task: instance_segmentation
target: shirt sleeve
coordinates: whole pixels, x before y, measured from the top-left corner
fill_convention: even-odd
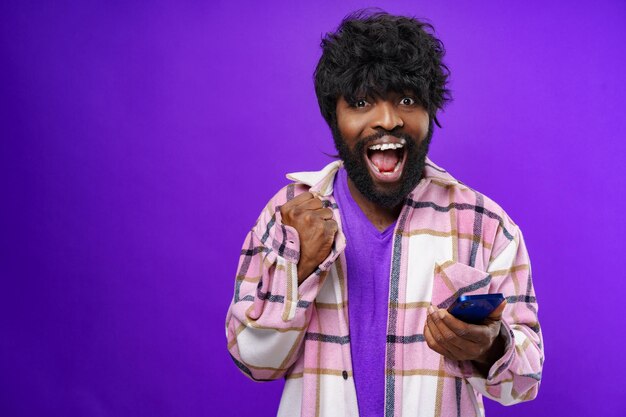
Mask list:
[[[470,372],[466,377],[469,383],[479,392],[489,398],[505,405],[513,404],[535,398],[539,388],[544,357],[542,336],[537,314],[538,306],[532,282],[530,262],[521,232],[515,225],[515,230],[507,244],[489,263],[488,272],[492,278],[491,293],[502,292],[508,301],[502,317],[502,333],[507,339],[504,355],[493,364],[486,377]],[[509,232],[503,231],[502,235],[506,236]]]
[[[292,184],[280,191],[264,209],[252,230],[247,235],[240,255],[233,298],[226,317],[226,333],[230,355],[240,370],[254,380],[271,380],[281,378],[298,358],[312,313],[314,301],[328,273],[328,269],[338,255],[334,247],[327,259],[299,286],[297,268],[299,257],[299,238],[296,229],[281,223],[280,205],[292,198],[299,187]]]

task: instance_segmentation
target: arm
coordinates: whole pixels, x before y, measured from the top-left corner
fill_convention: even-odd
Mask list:
[[[542,337],[537,314],[538,307],[533,285],[529,258],[521,232],[517,228],[513,238],[490,263],[488,270],[493,279],[490,292],[501,292],[506,296],[507,304],[502,316],[502,333],[505,338],[504,354],[489,368],[487,375],[475,375],[467,379],[472,386],[487,397],[506,405],[528,400],[534,399],[538,392],[544,358]]]
[[[502,292],[506,297],[506,301],[481,325],[467,324],[453,317],[444,309],[430,308],[425,329],[425,337],[430,347],[447,358],[446,365],[453,374],[465,377],[474,388],[484,395],[505,405],[532,399],[537,395],[543,361],[542,338],[537,319],[537,305],[532,284],[529,261],[521,233],[514,225],[510,224],[506,228],[516,231],[508,237],[501,230],[495,245],[499,249],[496,256],[489,262],[488,271],[491,281],[489,292]]]
[[[298,190],[295,185],[290,185],[278,193],[264,209],[255,226],[248,234],[241,252],[236,280],[234,296],[227,315],[226,328],[229,352],[239,369],[254,380],[269,380],[281,378],[298,358],[314,306],[313,301],[321,288],[329,267],[338,254],[329,247],[329,253],[319,267],[308,273],[303,283],[299,286],[300,236],[294,227],[284,224],[281,209],[287,202],[288,196],[293,196]],[[298,196],[291,201],[304,199]]]

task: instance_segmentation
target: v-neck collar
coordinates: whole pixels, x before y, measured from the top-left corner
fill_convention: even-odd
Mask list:
[[[347,181],[347,174],[344,168],[340,168],[337,172],[335,191],[341,193],[341,199],[346,202],[348,207],[339,207],[340,211],[343,215],[345,224],[348,221],[347,216],[353,215],[358,217],[358,223],[364,224],[368,234],[379,239],[383,240],[389,237],[393,232],[397,223],[397,219],[383,231],[379,231],[366,215],[356,201],[355,201],[350,192]]]

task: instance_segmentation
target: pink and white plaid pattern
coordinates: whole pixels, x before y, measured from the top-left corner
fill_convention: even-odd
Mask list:
[[[543,361],[543,347],[529,260],[520,230],[496,203],[457,181],[445,171],[427,160],[424,178],[407,198],[397,223],[392,250],[386,356],[385,416],[483,416],[482,396],[486,396],[504,405],[532,399],[537,395]],[[264,209],[245,241],[240,258],[233,300],[226,319],[228,348],[236,365],[253,380],[271,380],[284,377],[286,381],[278,416],[359,416],[351,365],[345,258],[345,236],[339,230],[332,252],[316,271],[299,286],[297,280],[299,245],[297,231],[281,223],[280,206],[298,194],[307,191],[318,193],[326,206],[331,207],[341,230],[340,217],[333,195],[333,179],[342,162],[336,161],[319,171],[287,175],[294,182],[279,191]],[[425,342],[423,331],[429,304],[446,307],[461,294],[504,293],[508,303],[502,318],[509,338],[505,354],[492,366],[487,377],[480,375],[470,362],[453,362],[431,350]]]

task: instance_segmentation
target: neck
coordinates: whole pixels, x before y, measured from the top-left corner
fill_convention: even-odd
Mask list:
[[[351,195],[354,200],[361,209],[371,223],[380,231],[384,231],[397,220],[402,208],[402,203],[393,208],[382,207],[374,203],[361,194],[348,176],[348,187]]]

